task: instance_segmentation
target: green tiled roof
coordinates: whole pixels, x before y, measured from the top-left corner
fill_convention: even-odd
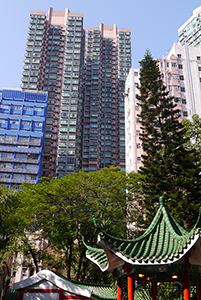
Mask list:
[[[147,288],[143,288],[139,289],[136,289],[134,292],[134,299],[137,300],[151,300],[152,298],[149,293],[146,289]]]
[[[94,248],[87,245],[83,239],[83,242],[87,249],[86,253],[86,257],[92,261],[99,266],[99,268],[103,271],[107,270],[108,266],[108,261],[107,256],[104,250],[102,249]]]
[[[112,300],[117,298],[117,294],[116,287],[111,287],[106,285],[87,283],[81,283],[77,285],[80,287],[85,288],[93,292],[92,295],[92,300],[94,295],[96,300],[98,296],[99,299],[105,299],[110,300],[110,299]]]
[[[92,292],[91,300],[92,299],[99,299],[112,300],[117,298],[116,293],[116,288],[111,286],[102,284],[86,283],[76,281],[67,279],[67,278],[60,275],[52,271],[50,271],[56,274],[67,282],[69,282],[75,286],[78,287],[86,289]]]
[[[141,236],[135,239],[130,240],[117,238],[110,235],[105,232],[100,232],[98,239],[100,244],[104,249],[108,249],[119,258],[123,261],[133,265],[142,265],[169,264],[173,263],[181,259],[194,245],[200,236],[200,229],[196,229],[198,221],[192,230],[188,232],[177,223],[167,210],[163,203],[163,196],[159,199],[161,203],[155,217],[146,232]],[[96,263],[104,271],[110,263],[109,256],[106,262],[106,255],[99,249],[95,249],[87,246],[87,257]]]

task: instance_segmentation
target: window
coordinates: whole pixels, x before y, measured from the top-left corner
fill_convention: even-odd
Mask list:
[[[13,158],[13,153],[7,152],[2,152],[2,155],[1,156],[5,158]]]
[[[185,87],[181,87],[181,92],[185,92]]]
[[[10,163],[6,163],[2,162],[0,165],[0,168],[9,168],[7,169],[11,168],[10,169],[12,168],[12,164]]]
[[[40,127],[42,127],[43,123],[41,122],[35,122],[35,126]]]
[[[2,173],[4,172],[0,173],[0,178],[10,178],[10,174],[8,173]]]
[[[30,106],[24,106],[24,110],[28,110],[26,111],[30,110]]]
[[[31,122],[29,121],[22,121],[22,125],[31,125]]]
[[[174,90],[179,91],[179,86],[172,86],[172,90]]]
[[[197,56],[197,60],[200,60],[201,58],[200,56]]]
[[[13,174],[13,179],[22,180],[24,180],[24,176],[26,175],[23,174]]]
[[[181,54],[177,54],[177,57],[180,58],[181,58]]]
[[[181,103],[181,98],[174,98],[174,102],[176,103],[180,102],[178,103]]]
[[[17,120],[10,120],[10,124],[14,125],[18,125],[19,123],[19,121]]]
[[[6,135],[5,137],[5,141],[15,141],[16,140],[16,136],[12,135]]]
[[[21,106],[14,106],[13,104],[12,108],[15,110],[20,110],[21,108]]]
[[[180,75],[179,78],[180,80],[184,80],[184,76],[182,75]]]
[[[15,162],[14,169],[25,169],[25,164],[21,164],[19,163],[20,164],[16,163]]]
[[[141,157],[137,157],[137,162],[141,162]]]
[[[188,116],[188,112],[187,111],[183,111],[183,117],[187,117]]]
[[[198,70],[201,71],[201,66],[200,67],[199,65]]]
[[[23,142],[28,142],[29,141],[29,137],[21,136],[19,136],[18,139],[18,141]]]
[[[16,153],[16,159],[26,159],[27,158],[27,154],[21,153]]]
[[[35,106],[34,111],[39,111],[40,112],[42,110],[41,107],[36,107]]]
[[[134,76],[138,76],[138,72],[134,72]]]
[[[186,99],[182,99],[182,104],[186,104],[186,102],[187,104]]]
[[[183,69],[183,65],[181,64],[179,64],[178,67],[179,69]]]
[[[139,143],[137,143],[137,149],[140,149],[141,148],[141,144]]]
[[[175,63],[171,63],[172,68],[173,67],[177,67],[177,64]]]
[[[27,170],[36,171],[38,170],[38,165],[28,164],[27,165]]]

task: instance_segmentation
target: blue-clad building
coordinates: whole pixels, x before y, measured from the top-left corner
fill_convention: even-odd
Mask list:
[[[48,101],[48,94],[45,92],[32,92],[6,88],[0,91],[0,184],[4,184],[10,187],[14,186],[18,187],[22,182],[37,183],[42,173],[42,158],[44,142],[46,118]]]

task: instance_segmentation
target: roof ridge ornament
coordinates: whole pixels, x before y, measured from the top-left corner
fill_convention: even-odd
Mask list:
[[[159,202],[161,206],[164,205],[165,199],[165,198],[166,197],[163,196],[159,197]]]

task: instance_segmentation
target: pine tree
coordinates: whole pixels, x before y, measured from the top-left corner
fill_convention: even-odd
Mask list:
[[[139,115],[142,132],[140,136],[144,153],[142,157],[143,161],[143,165],[139,171],[143,176],[142,187],[146,212],[146,219],[148,224],[152,219],[158,206],[158,197],[165,195],[167,207],[179,221],[191,226],[195,222],[195,218],[198,214],[198,209],[201,195],[200,188],[201,171],[197,153],[196,151],[187,149],[186,145],[187,139],[183,125],[179,122],[180,112],[176,107],[173,97],[168,97],[168,92],[162,80],[157,61],[153,59],[149,51],[147,51],[143,59],[140,63],[140,94],[137,98],[141,107],[141,110]]]

